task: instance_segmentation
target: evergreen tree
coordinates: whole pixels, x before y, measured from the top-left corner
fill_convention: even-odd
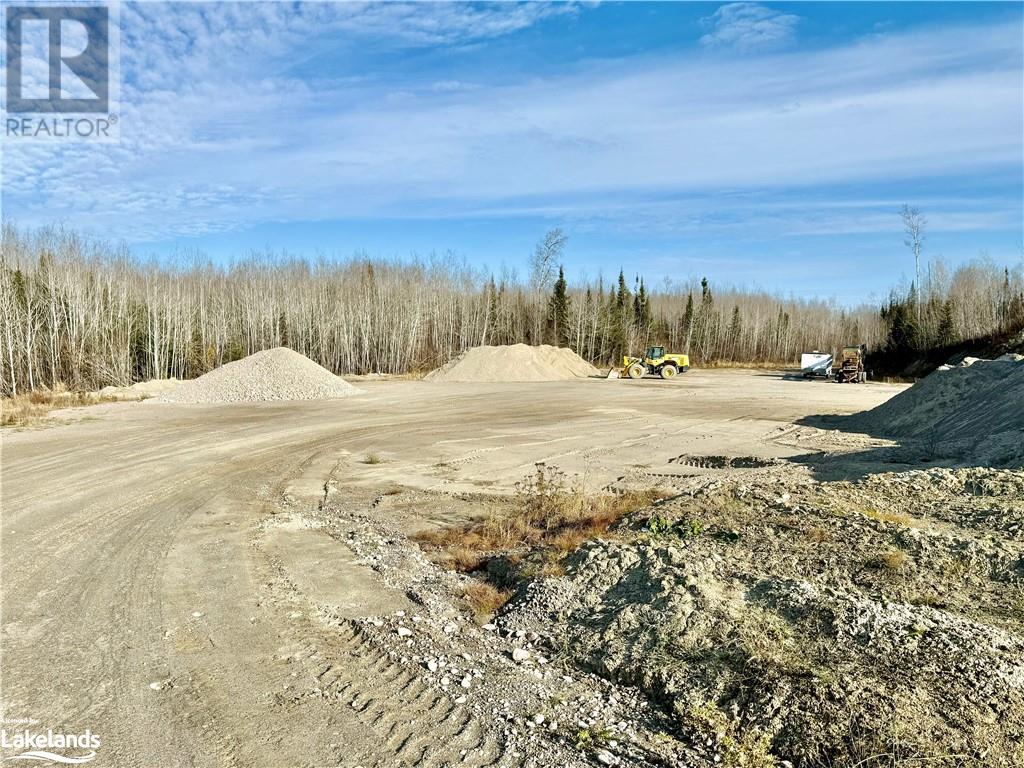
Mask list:
[[[630,300],[630,292],[627,287],[623,272],[621,269],[618,279],[618,290],[616,298],[616,304],[619,309],[624,309]]]
[[[941,347],[953,345],[957,340],[954,319],[954,307],[952,299],[947,299],[943,304],[941,309],[940,320],[936,336],[936,344]]]
[[[632,295],[626,284],[623,271],[621,269],[618,279],[618,289],[615,295],[615,299],[610,319],[610,332],[613,356],[618,357],[626,353],[630,337],[630,329],[631,325],[629,308],[632,303]]]
[[[903,301],[895,299],[890,300],[890,305],[882,310],[881,317],[887,323],[888,329],[886,344],[886,350],[898,364],[905,365],[910,359],[919,347],[920,336],[912,296]]]
[[[564,276],[564,268],[560,265],[557,279],[554,284],[552,295],[549,302],[548,319],[549,338],[553,344],[560,346],[569,346],[569,318],[570,300],[567,283]]]
[[[635,324],[642,333],[646,334],[651,325],[651,312],[649,304],[649,300],[642,277],[639,279],[638,288],[634,300],[634,320]]]
[[[689,292],[681,324],[680,331],[680,335],[683,345],[683,352],[689,353],[690,342],[693,328],[694,310],[693,294]]]
[[[728,338],[730,359],[737,360],[737,353],[742,333],[742,322],[740,309],[738,305],[734,305],[734,308],[728,331]]]

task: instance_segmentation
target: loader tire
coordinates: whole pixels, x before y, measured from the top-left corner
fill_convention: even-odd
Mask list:
[[[663,379],[671,379],[675,377],[677,373],[676,367],[671,365],[665,365],[660,369],[660,374]]]
[[[632,379],[640,379],[645,375],[645,370],[643,366],[639,364],[632,364],[627,370],[628,376]]]

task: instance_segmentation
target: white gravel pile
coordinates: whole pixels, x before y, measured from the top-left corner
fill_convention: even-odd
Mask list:
[[[523,344],[500,346],[480,346],[468,350],[458,357],[427,375],[428,380],[447,382],[532,382],[565,380],[598,375],[598,370],[570,349],[547,345],[531,346]]]
[[[914,437],[927,436],[939,439],[983,438],[998,432],[1011,430],[1024,432],[1024,363],[1008,357],[995,360],[966,359],[961,365],[937,370],[886,402],[860,416],[858,422],[873,431],[897,437]]]
[[[348,397],[361,392],[342,379],[301,354],[283,346],[253,354],[241,360],[229,363],[196,379],[184,382],[159,398],[157,402],[205,404],[274,401],[331,399]]]
[[[977,466],[1016,467],[1024,465],[1024,362],[1005,357],[995,360],[967,359],[958,366],[941,368],[876,408],[854,417],[851,425],[856,430],[922,444],[931,455],[971,462]]]

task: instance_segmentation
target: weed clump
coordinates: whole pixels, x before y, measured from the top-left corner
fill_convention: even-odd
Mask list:
[[[910,558],[903,550],[894,549],[879,553],[873,557],[868,561],[868,565],[875,570],[895,572],[903,570],[908,565]]]
[[[0,400],[0,426],[23,426],[32,424],[42,419],[52,410],[71,407],[84,406],[117,401],[117,398],[96,393],[76,391],[68,391],[59,385],[53,389],[40,389]]]
[[[560,557],[573,552],[586,541],[607,534],[611,526],[628,514],[648,506],[664,496],[656,489],[620,493],[588,492],[580,486],[571,485],[562,471],[538,462],[535,472],[517,485],[512,508],[493,512],[480,521],[449,529],[424,533],[416,537],[419,542],[441,551],[440,562],[463,572],[477,570],[492,555],[524,548],[546,548]]]
[[[472,611],[477,620],[481,622],[485,621],[508,602],[511,596],[511,592],[499,589],[492,585],[484,582],[474,581],[467,585],[463,591],[463,599]]]

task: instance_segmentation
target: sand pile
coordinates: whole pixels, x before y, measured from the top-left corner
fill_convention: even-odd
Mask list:
[[[1001,359],[987,361],[968,358],[959,366],[939,369],[881,405],[854,418],[854,426],[861,431],[897,438],[910,438],[975,448],[991,447],[998,443],[1024,445],[1024,362],[1007,355]]]
[[[458,357],[427,375],[428,380],[447,382],[496,382],[505,381],[530,382],[568,380],[576,378],[598,375],[599,371],[571,350],[548,345],[530,346],[522,343],[508,346],[480,346],[468,350]]]
[[[99,394],[105,397],[111,397],[120,400],[141,400],[158,396],[178,387],[182,381],[178,379],[157,379],[136,383],[126,387],[112,386],[107,386],[99,390]]]
[[[196,379],[185,382],[157,399],[158,402],[177,403],[232,403],[291,400],[310,400],[344,398],[361,392],[303,355],[284,347],[280,347],[253,354],[241,360],[229,363]]]

